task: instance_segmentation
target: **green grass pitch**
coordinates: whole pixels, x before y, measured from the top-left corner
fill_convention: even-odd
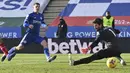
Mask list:
[[[45,56],[42,54],[17,54],[15,58],[10,62],[9,63],[6,59],[4,62],[0,62],[0,73],[130,73],[130,54],[122,54],[122,57],[126,60],[127,64],[127,66],[121,66],[118,60],[118,66],[117,64],[116,68],[111,69],[107,68],[106,64],[106,60],[108,59],[104,59],[92,62],[92,63],[76,66],[69,66],[68,63],[68,55],[66,54],[59,54],[57,55],[57,59],[53,62],[50,63],[46,62]],[[87,56],[85,55],[77,54],[73,54],[72,56],[74,60],[79,59]],[[0,56],[2,56],[1,54]]]

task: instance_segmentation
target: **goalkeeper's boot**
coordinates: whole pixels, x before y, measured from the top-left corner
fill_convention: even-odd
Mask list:
[[[121,60],[120,63],[121,65],[126,66],[127,65],[125,61],[123,60]]]
[[[69,65],[72,66],[74,66],[74,60],[70,59],[69,61]]]
[[[71,56],[70,53],[68,56],[69,60],[69,64],[70,66],[74,66],[74,61]]]

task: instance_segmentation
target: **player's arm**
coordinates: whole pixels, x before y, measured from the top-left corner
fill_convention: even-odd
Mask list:
[[[42,29],[43,28],[47,27],[47,25],[44,21],[44,17],[41,13],[42,18],[41,25]]]
[[[33,26],[30,21],[31,19],[30,13],[29,15],[27,15],[24,21],[23,26],[24,27],[31,28],[32,30]]]
[[[85,54],[89,51],[87,50],[89,50],[93,49],[96,45],[97,46],[101,39],[101,35],[98,35],[92,44],[88,47],[84,49],[81,49],[82,53]]]
[[[44,19],[44,15],[41,14],[42,18],[42,22],[40,23],[45,24]]]
[[[91,48],[91,49],[98,45],[98,43],[99,43],[101,39],[101,35],[98,35],[94,41],[90,46],[89,48]]]
[[[48,29],[48,25],[44,22],[44,16],[42,14],[42,18],[41,27],[45,29],[42,31],[46,31]]]
[[[116,29],[115,26],[115,18],[112,23],[112,27],[115,31],[117,35],[118,34],[120,33],[120,30]]]
[[[29,27],[30,15],[27,15],[24,21],[23,26],[24,27]]]

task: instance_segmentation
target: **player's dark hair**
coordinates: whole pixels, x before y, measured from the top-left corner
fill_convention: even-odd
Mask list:
[[[110,14],[110,11],[106,11],[106,13]]]
[[[103,20],[101,18],[97,18],[92,22],[95,23],[99,25],[103,25]]]
[[[40,3],[37,2],[32,5],[39,5],[40,7]]]

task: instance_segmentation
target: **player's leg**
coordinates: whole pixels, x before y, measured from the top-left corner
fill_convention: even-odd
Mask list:
[[[32,42],[32,37],[34,37],[29,34],[25,34],[25,35],[18,46],[13,47],[7,52],[9,53],[7,57],[8,61],[11,61],[14,56],[16,55],[16,51],[18,51],[24,48],[24,46],[25,46]]]
[[[104,50],[101,50],[98,52],[94,54],[89,57],[83,58],[75,61],[71,60],[70,61],[70,65],[76,65],[83,64],[87,64],[93,61],[98,60],[109,57],[116,56],[117,56],[116,51],[111,50],[107,49],[102,49]]]
[[[42,45],[44,48],[44,53],[48,62],[51,62],[56,59],[56,56],[51,57],[49,52],[48,45],[46,41],[43,37],[38,37],[40,36],[36,37],[36,41],[35,42]]]
[[[20,50],[24,48],[24,46],[20,43],[19,45],[11,48],[8,52],[9,52],[7,57],[8,61],[11,61],[13,57],[15,57],[17,49],[18,50]]]
[[[3,40],[1,38],[0,40],[0,48],[3,53],[4,53],[2,57],[1,58],[2,63],[3,62],[8,54],[8,52],[5,45],[4,44]]]
[[[44,39],[41,43],[41,44],[44,48],[44,53],[47,59],[48,60],[50,56],[49,50],[47,46],[47,43]]]
[[[12,47],[9,51],[9,54],[17,51],[18,50],[20,50],[24,48],[24,45],[20,43],[18,46],[16,46]]]
[[[121,65],[126,66],[127,65],[124,59],[123,59],[120,55],[116,57],[120,62]]]
[[[89,57],[83,58],[72,62],[74,63],[69,65],[76,65],[83,64],[87,64],[95,60],[98,60],[106,57],[104,56],[105,52],[105,49],[103,50],[98,51],[100,52],[95,53]]]
[[[11,61],[14,56],[15,58],[16,52],[16,51],[24,48],[24,46],[20,44],[17,46],[13,47],[10,49],[7,57],[8,61]]]
[[[47,42],[44,40],[41,42],[41,44],[44,48],[44,53],[48,62],[51,62],[56,59],[57,56],[56,55],[52,57],[50,57],[50,55]]]

